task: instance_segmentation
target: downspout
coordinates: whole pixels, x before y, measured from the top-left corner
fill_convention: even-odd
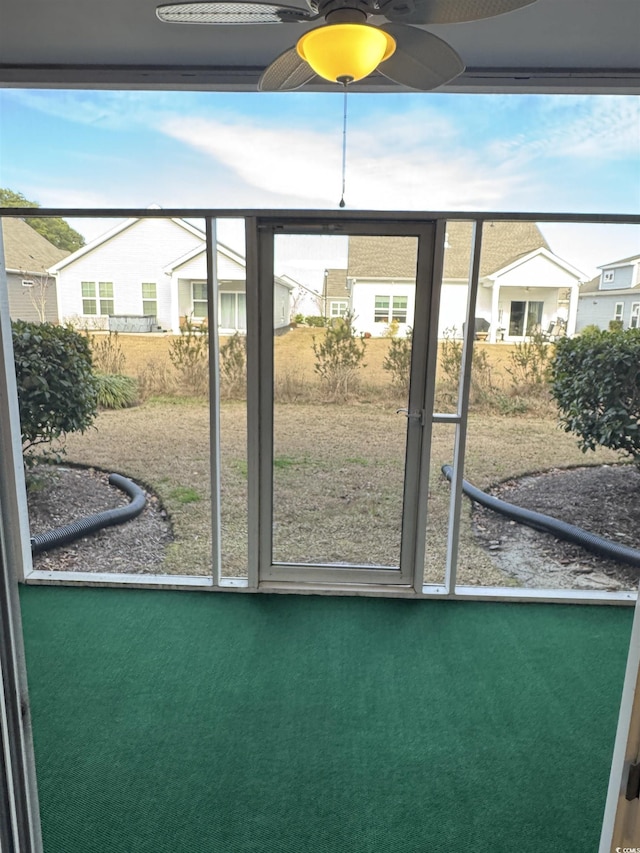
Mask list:
[[[573,336],[576,330],[579,293],[579,283],[576,283],[571,286],[570,291],[569,310],[567,324],[567,336]]]

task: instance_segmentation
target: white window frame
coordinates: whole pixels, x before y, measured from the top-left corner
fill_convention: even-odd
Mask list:
[[[203,299],[195,296],[195,292],[196,287],[204,287],[206,292],[206,282],[200,281],[191,281],[191,301],[193,318],[198,322],[206,322],[208,315],[208,299]],[[196,314],[196,305],[204,305],[204,314]]]
[[[610,283],[614,282],[615,278],[615,270],[607,270],[603,272],[603,283]]]
[[[374,296],[374,322],[378,323],[389,324],[394,321],[396,321],[401,324],[406,324],[408,315],[409,297],[404,294],[383,294],[379,293]],[[376,307],[377,300],[387,300],[388,304],[386,314],[384,318],[380,312],[385,309]],[[397,300],[405,300],[405,308],[399,307],[395,304]]]
[[[347,313],[348,309],[348,300],[331,300],[330,305],[330,310],[329,314],[332,319],[343,317]]]
[[[89,281],[81,281],[82,316],[95,317],[103,317],[115,314],[115,303],[113,286],[113,282],[99,281],[101,282]],[[93,301],[95,304],[95,312],[90,312],[86,311],[86,302]],[[102,289],[105,285],[111,287],[111,296],[103,296]],[[93,295],[85,295],[84,290],[85,285],[93,287]],[[111,302],[111,310],[107,311],[103,310],[106,302]]]
[[[33,280],[29,279],[23,279],[22,282],[22,287],[28,288],[32,288],[33,287],[35,283]]]
[[[624,317],[624,302],[616,302],[614,309],[614,318],[613,316],[614,321],[623,321]]]
[[[631,309],[629,327],[634,329],[640,328],[640,302],[633,302],[631,305]]]
[[[142,314],[145,316],[153,316],[157,318],[157,282],[141,282],[142,308]],[[153,287],[154,297],[145,296],[145,287]],[[145,309],[145,305],[150,303],[154,303],[154,308],[152,312]]]

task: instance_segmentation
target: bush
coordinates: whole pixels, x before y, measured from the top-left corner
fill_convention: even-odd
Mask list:
[[[391,337],[388,351],[383,361],[382,365],[383,369],[389,374],[392,387],[404,394],[408,394],[409,388],[412,342],[412,329],[408,329],[406,338]]]
[[[96,414],[97,398],[97,384],[93,373],[90,346],[85,336],[69,327],[32,323],[18,320],[11,323],[18,393],[23,449],[27,463],[32,460],[31,452],[34,447],[62,439],[70,432],[83,432],[92,424]],[[65,452],[63,447],[57,452]]]
[[[552,366],[552,392],[560,411],[560,421],[566,431],[578,434],[580,448],[585,452],[600,445],[615,450],[630,454],[636,464],[640,465],[640,329],[632,329],[625,331],[592,331],[572,339],[564,338],[558,341]]]
[[[130,377],[121,375],[96,373],[97,385],[97,403],[100,408],[115,409],[127,408],[136,405],[138,401],[138,390],[136,380]]]
[[[179,374],[182,389],[197,395],[207,395],[209,386],[209,343],[208,328],[206,324],[196,325],[191,318],[187,317],[181,325],[179,337],[173,339],[169,348],[169,357],[172,364]]]
[[[361,367],[365,367],[363,361],[365,356],[366,344],[362,336],[356,336],[353,326],[353,314],[347,313],[326,329],[324,340],[319,345],[313,337],[313,350],[316,357],[315,370],[324,384],[331,401],[345,401],[356,388],[359,381],[358,372]]]
[[[219,353],[220,387],[221,396],[232,399],[246,399],[246,383],[247,379],[246,368],[246,336],[241,336],[237,331],[233,336],[229,337],[225,344],[220,346]]]
[[[327,322],[324,317],[320,316],[307,316],[304,321],[308,326],[321,328],[327,325]]]
[[[510,355],[510,366],[506,368],[507,373],[511,376],[513,385],[518,389],[523,387],[527,390],[539,390],[547,386],[549,378],[550,355],[549,344],[545,342],[541,334],[537,333],[531,335],[528,340],[516,343],[514,348]]]
[[[119,341],[118,332],[110,332],[105,336],[100,336],[92,335],[90,338],[90,344],[94,369],[101,374],[112,375],[119,375],[123,373],[125,365],[125,356]]]

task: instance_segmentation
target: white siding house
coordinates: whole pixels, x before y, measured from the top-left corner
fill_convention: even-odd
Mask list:
[[[183,219],[128,219],[49,269],[57,281],[58,314],[61,320],[83,328],[129,331],[167,331],[177,334],[186,317],[199,324],[207,318],[206,267],[206,240],[202,231]],[[245,261],[241,255],[218,242],[216,262],[220,332],[226,334],[246,330]],[[277,328],[288,326],[290,319],[290,293],[294,286],[276,279],[274,283],[274,319]]]
[[[621,322],[623,328],[640,328],[640,254],[601,266],[601,274],[583,285],[580,292],[577,326],[577,332],[592,324],[602,329],[608,329],[611,321]]]
[[[535,223],[519,222],[488,223],[484,230],[475,323],[487,329],[489,341],[520,341],[535,331],[553,335],[574,334],[576,321],[579,287],[585,276],[582,272],[552,253]],[[329,295],[341,294],[348,302],[345,309],[353,312],[356,331],[374,336],[384,335],[394,320],[398,325],[398,334],[403,335],[413,325],[416,263],[416,244],[413,238],[397,237],[350,237],[349,264],[346,271],[328,270],[326,278],[331,285]],[[466,314],[471,242],[470,223],[454,220],[448,224],[438,330],[439,337],[462,335]]]

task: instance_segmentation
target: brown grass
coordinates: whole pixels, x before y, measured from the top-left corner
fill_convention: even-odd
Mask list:
[[[406,420],[391,407],[376,402],[345,406],[278,403],[275,413],[274,480],[274,549],[276,560],[348,561],[394,565],[398,559]],[[69,460],[119,472],[150,485],[162,500],[172,519],[176,536],[162,570],[171,573],[204,574],[210,571],[209,417],[206,403],[184,400],[151,401],[137,408],[100,414],[94,430],[68,439]],[[603,451],[584,457],[573,438],[558,430],[553,419],[470,415],[466,477],[481,487],[529,472],[616,460],[615,454]],[[246,575],[247,498],[245,405],[227,401],[221,405],[222,552],[225,575]],[[454,429],[447,425],[436,425],[433,436],[426,577],[431,582],[443,581],[449,487],[440,472],[441,464],[452,461]],[[467,503],[463,510],[460,557],[460,582],[505,585],[505,579],[473,540]],[[184,502],[184,489],[195,490],[199,500]]]
[[[513,389],[508,369],[515,346],[504,344],[475,343],[474,376],[471,399],[475,407],[506,414],[530,412],[545,415],[551,413],[547,395],[525,385]],[[324,334],[324,329],[298,327],[274,338],[275,396],[281,402],[327,403],[329,397],[315,370],[314,339],[320,340]],[[128,334],[119,336],[118,343],[125,357],[124,373],[138,379],[142,400],[157,395],[189,394],[189,390],[171,363],[169,353],[173,335]],[[406,403],[391,384],[391,376],[382,367],[389,348],[389,340],[384,338],[367,339],[365,366],[359,372],[359,387],[352,397],[361,403],[389,401],[398,406]],[[444,373],[439,359],[437,378],[437,408],[442,411],[453,411],[457,396],[456,388]],[[484,360],[489,370],[479,370]],[[106,336],[95,335],[98,341]],[[228,339],[221,338],[221,346]]]

